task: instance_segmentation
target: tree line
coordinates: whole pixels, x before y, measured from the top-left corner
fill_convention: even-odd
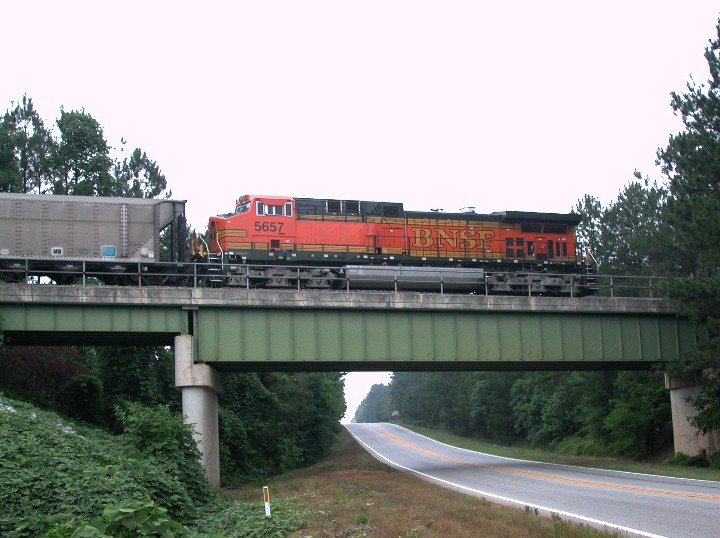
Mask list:
[[[482,438],[501,443],[528,443],[534,446],[551,447],[572,455],[620,456],[640,459],[652,456],[673,441],[669,398],[660,372],[604,372],[402,372],[394,374],[389,385],[375,385],[359,407],[354,418],[354,422],[374,422],[398,419],[407,423],[446,430],[459,435]]]
[[[593,195],[585,195],[572,209],[583,217],[576,234],[596,263],[601,275],[637,275],[662,277],[660,293],[678,301],[683,312],[707,332],[708,339],[682,361],[667,367],[670,374],[698,380],[702,392],[692,401],[699,413],[692,421],[702,434],[720,428],[720,26],[715,37],[709,41],[704,54],[710,75],[704,84],[691,80],[684,91],[671,93],[671,109],[683,120],[684,130],[670,136],[666,147],[657,150],[657,162],[664,177],[656,182],[636,170],[634,179],[606,207]],[[481,372],[470,374],[395,373],[390,386],[375,386],[358,410],[355,421],[387,420],[394,410],[405,420],[499,440],[524,440],[537,444],[564,445],[604,453],[647,456],[667,437],[670,427],[669,401],[659,373],[599,372],[515,373]]]
[[[224,392],[219,398],[221,474],[225,482],[258,478],[316,462],[334,442],[341,429],[339,422],[345,411],[343,374],[338,373],[245,373],[224,375]],[[0,390],[7,395],[117,432],[121,429],[118,418],[131,403],[166,408],[180,414],[180,391],[174,387],[174,358],[172,349],[161,347],[10,347],[0,348]],[[138,147],[121,159],[110,157],[111,148],[98,121],[85,111],[61,111],[56,123],[57,135],[39,117],[31,98],[24,96],[0,118],[0,192],[61,195],[115,196],[149,198],[172,195],[160,167]]]
[[[62,109],[56,122],[57,135],[48,127],[35,109],[32,99],[25,95],[0,118],[0,192],[72,195],[136,197],[153,198],[163,193],[167,187],[166,179],[156,162],[151,160],[141,148],[135,148],[128,157],[122,159],[110,157],[111,147],[105,138],[103,128],[93,116],[84,111],[66,111]],[[126,142],[121,139],[119,150],[123,153]]]

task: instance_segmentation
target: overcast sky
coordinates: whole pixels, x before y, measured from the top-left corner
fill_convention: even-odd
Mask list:
[[[670,108],[670,92],[683,90],[692,74],[700,83],[708,78],[703,49],[714,35],[720,9],[716,0],[489,2],[477,1],[269,1],[265,2],[57,1],[5,2],[2,6],[0,112],[27,94],[49,127],[53,127],[60,110],[85,110],[103,126],[108,143],[119,149],[122,136],[129,150],[138,146],[159,164],[176,199],[186,199],[189,223],[203,230],[209,216],[229,211],[240,194],[266,194],[405,202],[406,209],[455,211],[471,205],[479,212],[511,210],[567,212],[587,193],[606,204],[615,199],[637,169],[654,179],[662,179],[654,164],[656,150],[682,127]],[[348,376],[349,419],[373,382],[389,380],[387,375]]]

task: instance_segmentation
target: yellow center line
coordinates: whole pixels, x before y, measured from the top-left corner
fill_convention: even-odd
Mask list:
[[[720,501],[720,496],[709,494],[701,494],[640,487],[628,486],[576,479],[569,478],[543,473],[509,468],[495,465],[478,463],[447,456],[427,450],[418,447],[401,439],[382,426],[378,429],[371,428],[366,425],[364,427],[375,433],[411,450],[439,459],[450,462],[500,471],[575,484],[606,488],[639,492],[705,499]]]

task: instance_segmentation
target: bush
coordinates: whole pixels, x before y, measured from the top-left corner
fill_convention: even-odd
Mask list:
[[[162,480],[153,483],[153,490],[164,500],[164,504],[174,516],[185,519],[195,517],[195,506],[208,506],[216,502],[216,494],[208,482],[204,471],[199,463],[200,453],[194,440],[192,427],[184,423],[180,414],[171,412],[167,406],[161,405],[149,407],[136,403],[129,403],[116,409],[117,420],[123,428],[123,437],[139,452],[141,457],[147,457],[163,470]],[[167,480],[183,485],[179,490],[175,487],[167,487]]]
[[[129,499],[151,499],[167,511],[169,518],[188,524],[192,523],[199,508],[212,510],[216,497],[195,457],[181,454],[181,448],[169,441],[173,436],[185,439],[178,431],[183,428],[181,418],[170,429],[171,421],[164,411],[138,407],[127,410],[129,432],[121,439],[100,430],[63,421],[56,414],[40,411],[26,404],[9,400],[0,395],[0,525],[0,536],[7,538],[27,538],[40,536],[53,525],[70,520],[89,519],[102,512],[106,505]],[[154,455],[138,451],[136,436],[151,432],[153,427],[149,423],[159,418],[155,427],[165,432],[167,439],[153,438]],[[167,443],[175,447],[178,460],[165,460],[159,448],[166,447],[171,454]]]
[[[69,379],[59,387],[57,399],[59,411],[68,417],[97,425],[103,425],[103,389],[101,381],[93,375],[79,375]]]
[[[75,520],[55,526],[45,534],[43,538],[126,538],[147,536],[154,537],[179,538],[197,536],[191,530],[166,516],[167,510],[158,506],[150,499],[143,500],[128,500],[106,506],[101,516],[89,520]]]
[[[707,467],[711,466],[704,449],[701,453],[695,456],[691,456],[683,453],[675,453],[665,462],[672,465],[700,467]]]

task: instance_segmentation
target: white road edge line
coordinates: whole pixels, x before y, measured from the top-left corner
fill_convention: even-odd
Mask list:
[[[439,478],[404,466],[392,461],[375,450],[360,439],[345,425],[347,430],[355,439],[378,459],[387,462],[390,466],[407,471],[432,481],[446,485],[458,490],[467,491],[485,498],[490,498],[514,506],[531,508],[548,517],[557,516],[563,516],[568,519],[580,521],[590,524],[595,527],[619,531],[633,535],[649,538],[668,538],[662,535],[655,534],[576,514],[529,503],[479,490]]]
[[[496,455],[459,447],[438,441],[432,438],[413,431],[400,425],[389,423],[376,423],[386,425],[401,429],[439,444],[462,451],[478,454],[481,454],[496,458],[526,463],[542,463],[560,467],[577,468],[577,466],[565,464],[533,461]],[[666,475],[654,475],[645,473],[588,467],[583,466],[583,468],[595,471],[599,471],[640,476],[663,478],[669,478],[674,480],[698,482],[716,483],[716,481],[710,480],[690,478],[665,476]]]

